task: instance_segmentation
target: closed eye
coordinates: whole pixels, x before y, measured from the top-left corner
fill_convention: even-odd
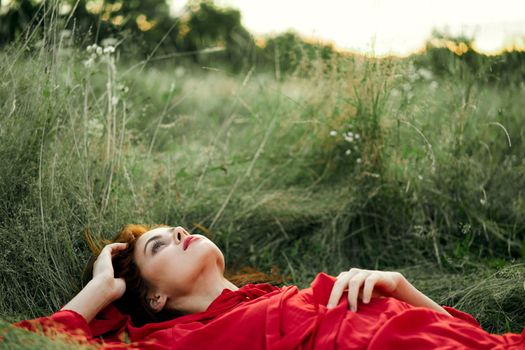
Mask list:
[[[154,242],[151,250],[152,254],[155,254],[160,246],[164,244],[162,241],[158,240]]]

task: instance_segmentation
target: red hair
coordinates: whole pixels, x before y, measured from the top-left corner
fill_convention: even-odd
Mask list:
[[[130,315],[133,323],[137,326],[153,322],[158,322],[174,318],[182,314],[166,309],[156,313],[151,309],[147,300],[147,295],[149,287],[147,281],[142,277],[139,269],[134,260],[134,252],[137,240],[141,236],[145,233],[157,227],[169,227],[166,225],[151,225],[129,224],[123,227],[111,241],[106,240],[102,241],[103,245],[111,243],[127,243],[127,248],[117,253],[113,258],[113,262],[114,274],[116,278],[124,278],[126,285],[126,289],[124,295],[113,303],[122,313]],[[87,271],[91,278],[93,264],[103,247],[95,241],[89,231],[90,230],[86,230],[85,238],[93,256],[87,267]]]

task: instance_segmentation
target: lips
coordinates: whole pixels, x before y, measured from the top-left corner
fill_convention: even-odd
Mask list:
[[[189,245],[193,240],[197,238],[197,237],[192,236],[188,236],[183,242],[183,250],[186,250]]]

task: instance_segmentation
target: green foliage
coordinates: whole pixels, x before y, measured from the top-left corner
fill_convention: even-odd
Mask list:
[[[489,262],[484,266],[478,266],[473,269],[467,268],[459,273],[430,272],[431,268],[425,264],[408,268],[403,271],[408,278],[416,281],[416,287],[423,291],[437,302],[443,305],[449,305],[474,316],[485,330],[492,333],[497,333],[501,331],[518,333],[522,331],[525,318],[523,307],[525,300],[525,290],[523,284],[525,277],[525,270],[523,264],[508,265],[508,263],[500,262],[494,266]]]
[[[187,5],[188,9],[187,20],[183,17],[182,20],[188,31],[181,41],[180,49],[184,51],[195,52],[193,56],[196,62],[212,64],[218,58],[204,55],[200,56],[198,52],[207,48],[219,45],[225,47],[225,55],[223,59],[230,64],[233,69],[237,72],[254,63],[255,45],[252,36],[241,24],[241,15],[238,10],[229,8],[219,8],[211,1],[194,1]]]
[[[491,56],[477,52],[474,47],[475,39],[462,36],[453,36],[440,32],[434,31],[431,39],[427,41],[425,52],[417,57],[416,56],[415,62],[418,67],[425,67],[432,70],[437,76],[450,76],[459,77],[463,79],[475,80],[479,83],[484,83],[495,84],[503,86],[513,85],[522,86],[525,78],[525,52],[521,50],[511,50],[505,51],[497,55]]]
[[[303,76],[315,75],[315,70],[322,66],[325,71],[339,69],[333,60],[341,57],[331,45],[307,42],[296,34],[291,32],[269,38],[264,45],[256,46],[253,36],[241,25],[241,13],[236,9],[219,7],[211,0],[197,0],[188,2],[184,11],[178,18],[170,16],[167,2],[163,0],[133,1],[111,0],[83,0],[79,1],[59,0],[39,3],[27,0],[14,0],[0,10],[0,47],[16,41],[31,43],[30,49],[49,42],[50,37],[68,42],[80,48],[95,43],[103,46],[117,45],[119,54],[130,59],[144,58],[149,61],[172,62],[176,59],[177,63],[188,61],[209,66],[221,65],[236,73],[247,71],[254,66],[264,67],[276,72],[277,76],[294,73]],[[26,40],[30,37],[37,40]],[[318,60],[323,62],[320,66]]]
[[[267,39],[263,47],[259,47],[258,60],[262,66],[266,66],[270,65],[270,69],[275,70],[277,79],[281,74],[296,74],[305,77],[316,76],[316,69],[322,67],[326,72],[334,68],[333,60],[337,55],[332,45],[307,42],[294,32],[288,30],[288,32],[271,37]]]
[[[251,34],[242,26],[240,11],[230,8],[219,8],[210,0],[194,1],[189,3],[181,17],[170,17],[168,3],[163,0],[132,1],[112,0],[83,0],[79,1],[61,0],[38,2],[27,0],[14,0],[0,10],[0,47],[12,42],[18,41],[27,43],[27,37],[42,39],[32,44],[41,45],[49,41],[45,38],[53,36],[70,40],[77,46],[83,47],[93,43],[118,45],[120,54],[134,58],[143,58],[163,60],[187,55],[194,63],[209,64],[218,60],[229,63],[233,70],[239,71],[254,63],[255,47]],[[212,62],[209,58],[210,50],[215,53]]]

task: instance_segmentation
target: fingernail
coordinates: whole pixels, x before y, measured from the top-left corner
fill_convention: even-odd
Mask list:
[[[356,312],[356,307],[354,306],[352,306],[351,309],[352,312]]]

